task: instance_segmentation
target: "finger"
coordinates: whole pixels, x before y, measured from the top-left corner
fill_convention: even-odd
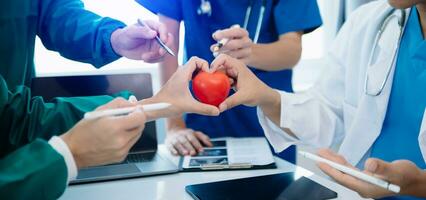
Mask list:
[[[191,58],[187,63],[185,66],[185,69],[192,77],[192,73],[196,70],[198,69],[209,72],[209,66],[208,62],[195,56],[193,57],[191,57]]]
[[[162,23],[157,21],[149,20],[148,20],[144,22],[153,30],[157,32],[161,40],[164,42],[168,40],[168,32],[166,26]]]
[[[351,166],[349,167],[353,168],[346,160],[344,157],[338,154],[337,154],[329,149],[321,149],[319,150],[318,150],[317,154],[322,157],[329,160],[333,161],[346,166]]]
[[[220,113],[219,109],[216,107],[211,105],[200,103],[200,102],[193,99],[193,101],[190,105],[192,106],[189,109],[188,113],[194,113],[209,116],[218,116]]]
[[[235,39],[231,40],[223,46],[220,50],[223,51],[229,51],[236,50],[244,48],[247,48],[251,46],[251,40],[247,38],[242,38],[240,39]]]
[[[178,155],[178,152],[176,148],[171,144],[167,144],[167,147],[172,154],[174,155]]]
[[[131,107],[137,105],[133,102],[130,102],[121,97],[119,97],[114,99],[108,103],[102,106],[99,106],[96,110],[114,109],[117,108]]]
[[[237,50],[233,51],[230,51],[225,54],[227,54],[232,57],[237,59],[241,59],[246,58],[250,55],[251,51],[251,49],[249,48],[245,48]]]
[[[188,151],[178,139],[179,135],[173,142],[173,146],[176,148],[180,155],[188,155],[189,152]]]
[[[226,70],[228,70],[228,68],[235,68],[239,67],[239,65],[238,60],[237,60],[233,58],[228,55],[222,54],[220,54],[211,64],[211,71],[215,71],[219,68],[223,68]]]
[[[241,92],[239,91],[237,91],[237,92],[230,96],[226,99],[219,105],[219,108],[220,112],[223,112],[227,110],[231,109],[236,106],[241,105],[245,103],[245,99]]]
[[[239,38],[248,37],[248,31],[242,28],[238,27],[233,27],[226,29],[217,31],[213,34],[213,38],[217,41],[219,41],[225,38]]]
[[[196,153],[196,151],[190,142],[185,136],[185,135],[180,136],[182,137],[178,137],[178,139],[179,141],[188,152],[187,151],[187,156],[188,154],[191,155],[195,155]]]
[[[208,147],[213,147],[213,144],[211,142],[210,137],[209,137],[205,134],[201,132],[197,131],[193,133],[195,134],[194,135],[201,141],[202,141],[203,144]]]
[[[198,152],[203,152],[203,148],[200,142],[196,136],[194,134],[196,133],[190,133],[185,135],[187,139],[195,149]]]
[[[138,128],[142,125],[144,125],[146,121],[146,117],[143,111],[139,108],[140,109],[137,109],[133,112],[127,115],[121,116],[111,117],[112,123],[116,123],[120,128],[121,130],[125,130],[128,131],[133,129]]]
[[[164,50],[161,55],[160,52],[158,49],[156,51],[148,52],[142,54],[141,59],[146,62],[149,63],[153,63],[155,61],[162,60],[165,54]]]
[[[368,187],[375,187],[371,185],[355,178],[349,175],[345,174],[334,168],[324,163],[318,163],[318,167],[326,174],[344,186],[356,191],[360,193],[364,193],[368,191]]]
[[[367,160],[365,164],[365,170],[373,174],[385,177],[388,177],[385,179],[389,179],[390,177],[394,177],[395,174],[398,174],[397,170],[394,169],[392,164],[379,159],[371,158]]]
[[[135,25],[128,28],[126,32],[127,36],[133,39],[154,39],[157,34],[157,32],[148,27],[143,26],[139,25]]]
[[[164,61],[164,57],[159,57],[161,58],[154,59],[150,59],[146,61],[143,62],[150,63],[159,63],[163,61]]]

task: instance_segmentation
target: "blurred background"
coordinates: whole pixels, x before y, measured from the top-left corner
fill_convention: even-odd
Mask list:
[[[352,11],[361,5],[372,0],[318,0],[319,5],[324,23],[322,27],[311,33],[303,36],[303,51],[302,58],[298,65],[294,68],[293,85],[295,91],[302,91],[311,87],[320,75],[324,65],[321,59],[327,53],[327,49],[332,42],[338,30]],[[96,70],[92,65],[71,61],[63,58],[57,53],[45,49],[40,40],[37,38],[35,60],[37,76],[55,76],[77,74],[92,73]],[[121,20],[127,24],[131,24],[136,23],[136,18],[147,19],[157,19],[156,15],[151,13],[132,0],[83,0],[87,9],[93,11],[102,16],[106,16]],[[159,74],[157,65],[144,63],[141,61],[136,61],[125,59],[121,59],[100,69],[102,72],[109,71],[126,70],[152,73],[154,92],[158,91],[160,87]],[[165,132],[165,125],[164,120],[160,120],[157,124],[159,142],[163,144]],[[319,173],[315,166],[310,162],[298,157],[298,164],[312,171]],[[181,43],[179,59],[180,64],[182,64],[183,43]],[[181,28],[181,36],[183,39],[184,33],[184,28]],[[305,150],[312,151],[312,149],[302,148]]]

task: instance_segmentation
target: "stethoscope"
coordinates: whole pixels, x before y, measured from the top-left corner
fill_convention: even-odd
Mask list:
[[[379,96],[382,92],[388,80],[391,73],[393,66],[397,63],[395,63],[397,59],[399,49],[403,34],[405,26],[406,18],[406,11],[401,9],[402,10],[395,10],[395,9],[391,11],[390,10],[389,15],[381,24],[377,34],[376,35],[373,45],[372,53],[370,55],[368,63],[368,68],[372,67],[372,63],[380,40],[386,28],[390,23],[391,21],[396,19],[399,26],[398,40],[395,53],[392,58],[391,64],[388,66],[385,77],[381,83],[379,88],[370,90],[369,89],[368,85],[369,81],[369,76],[367,72],[365,82],[364,88],[365,94],[369,96]],[[400,15],[398,15],[397,11],[400,11]]]
[[[256,31],[253,40],[254,43],[258,43],[257,42],[259,38],[263,20],[264,19],[264,15],[265,13],[267,0],[262,0],[262,2],[256,26]],[[212,13],[212,9],[211,4],[209,0],[201,0],[201,3],[197,11],[198,16],[199,15],[206,15],[210,17]],[[247,30],[248,25],[252,12],[252,10],[255,4],[255,0],[250,0],[250,3],[246,10],[246,13],[244,21],[243,28]]]

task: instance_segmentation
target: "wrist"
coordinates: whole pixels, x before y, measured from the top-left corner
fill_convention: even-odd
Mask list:
[[[146,117],[147,121],[146,119],[147,122],[156,120],[157,119],[166,116],[167,109],[163,109],[165,110],[159,110],[155,111],[145,112]],[[154,96],[146,99],[141,100],[138,104],[143,105],[152,104],[156,103],[165,102],[160,100],[162,99],[157,98],[157,95]]]
[[[265,95],[261,98],[262,100],[263,101],[259,102],[259,108],[264,112],[266,116],[279,116],[281,112],[281,97],[278,91],[274,90],[271,87],[264,92]]]
[[[183,130],[187,128],[185,123],[181,115],[180,117],[172,118],[168,118],[167,121],[167,133],[177,132],[178,131]]]
[[[117,54],[121,56],[122,56],[121,51],[120,53],[119,38],[120,37],[122,30],[122,28],[118,28],[118,29],[114,31],[111,35],[111,39],[110,40],[113,51]]]
[[[268,87],[266,90],[264,90],[262,97],[259,99],[261,99],[258,104],[261,109],[272,107],[275,108],[278,106],[280,107],[281,101],[281,97],[278,91]]]
[[[71,136],[68,132],[64,134],[60,136],[60,137],[68,147],[74,159],[75,163],[75,164],[77,168],[78,169],[82,168],[81,164],[81,160],[80,162],[78,154],[77,151],[77,149],[72,141],[72,137]]]
[[[255,67],[259,65],[258,59],[258,55],[259,45],[257,44],[252,44],[250,48],[251,48],[251,52],[249,56],[245,59],[245,64],[252,67],[257,68]]]

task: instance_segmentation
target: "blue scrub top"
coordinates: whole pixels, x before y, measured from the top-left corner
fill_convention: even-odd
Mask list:
[[[380,135],[372,146],[371,157],[376,157],[389,162],[402,159],[409,160],[413,162],[422,169],[426,169],[426,165],[421,153],[418,139],[426,104],[426,43],[421,30],[417,10],[413,8],[409,17],[405,32],[402,39],[398,56],[392,88],[386,115],[382,130]],[[389,197],[391,198],[383,198],[387,200],[394,199],[420,199],[411,197]]]
[[[251,0],[240,0],[236,1],[222,0],[210,0],[212,11],[212,15],[198,15],[197,11],[201,4],[201,0],[135,0],[139,3],[156,14],[161,14],[179,21],[183,21],[185,25],[185,58],[197,56],[206,60],[211,63],[214,59],[209,47],[217,42],[212,39],[212,34],[218,30],[228,28],[235,24],[239,24],[242,28],[247,10]],[[317,3],[315,0],[268,0],[259,38],[258,43],[269,43],[277,41],[280,35],[290,32],[296,32],[301,31],[307,33],[319,27],[322,23]],[[258,121],[256,109],[243,106],[239,106],[223,113],[217,117],[211,117],[192,114],[186,115],[185,119],[187,127],[203,132],[211,137],[239,137],[264,136],[264,133]],[[292,92],[292,88],[291,84],[292,74],[292,70],[284,70],[276,72],[268,72],[251,68],[252,70],[260,79],[271,87],[281,90]],[[257,21],[259,14],[261,1],[257,0],[253,8],[251,16],[249,20],[248,30],[252,39],[255,33]],[[286,159],[294,162],[294,148],[290,157]]]

